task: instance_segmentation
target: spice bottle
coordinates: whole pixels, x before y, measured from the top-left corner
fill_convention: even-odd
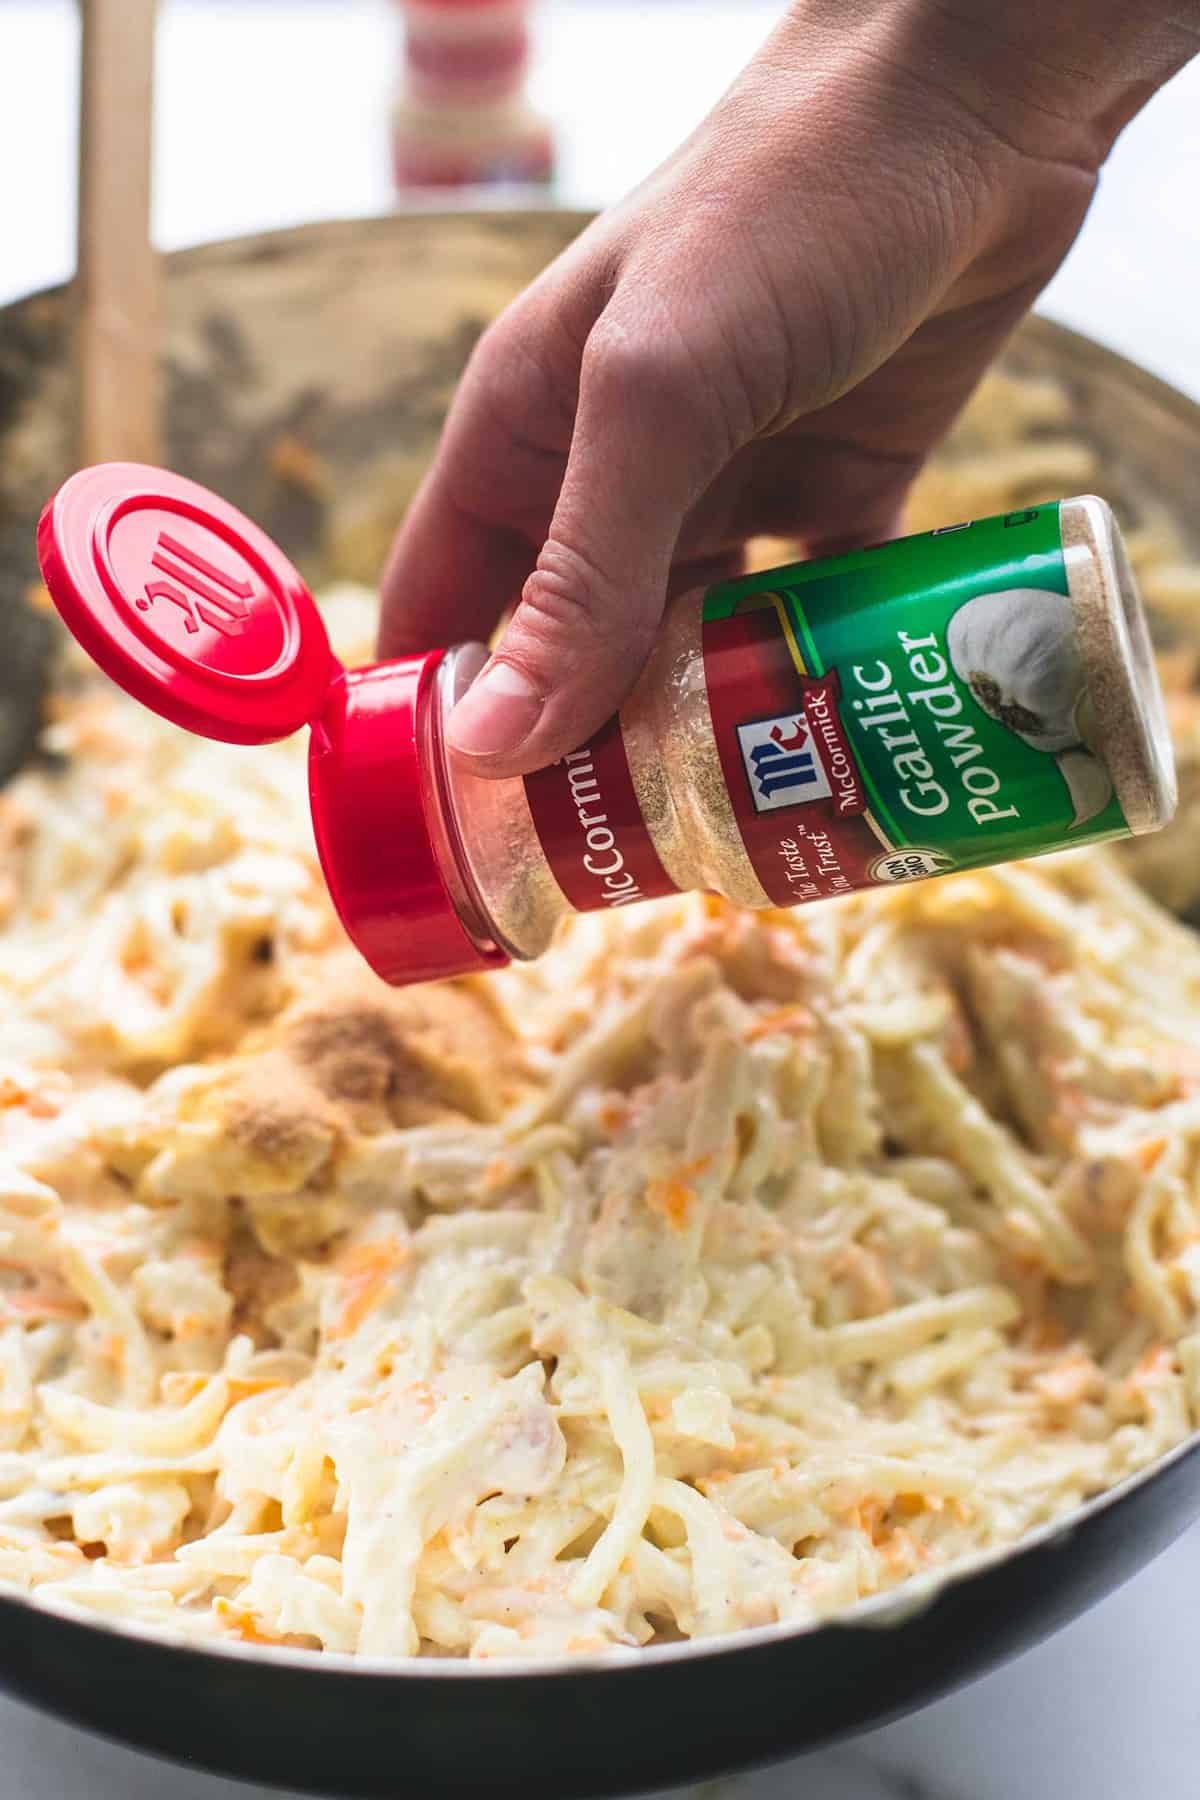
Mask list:
[[[181,726],[228,742],[267,742],[311,724],[310,791],[317,850],[346,932],[378,973],[393,984],[446,976],[538,956],[567,912],[614,908],[684,889],[705,889],[751,907],[787,906],[1155,829],[1171,817],[1176,792],[1170,743],[1147,628],[1117,527],[1105,502],[1091,497],[1044,505],[726,583],[673,605],[645,671],[619,716],[552,767],[523,778],[485,780],[446,753],[448,713],[487,661],[483,645],[469,644],[346,672],[332,656],[318,610],[298,574],[272,541],[230,506],[183,478],[133,465],[104,465],[73,476],[48,505],[38,531],[43,576],[63,618],[95,660],[134,696]]]
[[[396,186],[402,191],[497,185],[546,185],[553,175],[554,146],[547,123],[530,107],[525,90],[530,51],[529,0],[402,0],[405,29],[403,72],[392,116],[392,149]]]

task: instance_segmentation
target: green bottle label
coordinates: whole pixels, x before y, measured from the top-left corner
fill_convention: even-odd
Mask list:
[[[770,899],[786,906],[868,886],[975,867],[1127,834],[1127,826],[1096,745],[1088,743],[1090,711],[1067,581],[1057,503],[937,531],[720,585],[704,597],[703,647],[711,713],[722,765],[746,850]]]

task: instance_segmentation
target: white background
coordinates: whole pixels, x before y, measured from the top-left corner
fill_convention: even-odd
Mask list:
[[[913,1719],[786,1768],[704,1789],[704,1800],[1194,1800],[1200,1789],[1200,1534],[1195,1530],[1149,1571],[1041,1649]],[[386,0],[165,0],[159,59],[155,227],[164,248],[313,218],[368,214],[390,206],[386,117],[397,60],[396,19]],[[560,204],[600,206],[633,184],[691,127],[759,42],[781,7],[773,0],[653,0],[548,0],[541,13],[534,97],[559,127]],[[1161,94],[1121,141],[1081,241],[1044,299],[1043,310],[1096,336],[1200,396],[1200,65]],[[77,36],[74,9],[66,0],[0,0],[0,302],[69,274],[72,264]],[[0,1700],[0,1800],[254,1800],[259,1791],[152,1763]]]
[[[397,15],[387,0],[162,0],[156,171],[156,232],[164,248],[312,218],[372,213],[390,205],[386,115],[397,61]],[[778,0],[650,0],[549,0],[541,9],[535,96],[559,127],[560,198],[565,205],[600,206],[632,185],[687,132],[759,43],[782,8]],[[1084,235],[1042,307],[1200,394],[1200,332],[1196,327],[1200,237],[1200,64],[1187,71],[1129,128],[1110,167]],[[68,274],[72,260],[75,150],[76,15],[69,0],[0,0],[0,301]]]

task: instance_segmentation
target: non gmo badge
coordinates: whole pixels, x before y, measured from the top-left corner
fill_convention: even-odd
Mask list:
[[[879,856],[869,865],[868,873],[871,880],[880,883],[897,883],[919,880],[949,872],[956,867],[954,859],[942,851],[910,846]]]

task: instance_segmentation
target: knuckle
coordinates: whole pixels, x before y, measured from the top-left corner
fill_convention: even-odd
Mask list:
[[[610,629],[614,598],[610,584],[599,566],[581,549],[551,540],[544,546],[535,569],[527,579],[522,598],[524,607],[530,616],[557,630],[582,626],[592,633],[600,634]]]
[[[752,434],[748,404],[743,395],[739,360],[730,350],[716,316],[687,304],[665,303],[628,323],[604,316],[593,331],[584,352],[583,392],[601,413],[620,413],[639,422],[645,435],[670,431],[677,452],[688,466],[694,461],[711,472]]]
[[[618,654],[623,661],[647,651],[653,633],[600,566],[581,548],[552,540],[544,547],[535,570],[526,581],[518,616],[522,637],[571,661]]]
[[[492,393],[500,388],[511,365],[508,344],[512,329],[506,314],[487,326],[476,341],[469,357],[466,372],[466,378],[486,393]]]
[[[554,353],[550,339],[529,328],[523,314],[512,309],[484,331],[470,358],[466,380],[474,403],[496,430],[512,440],[515,446],[533,445],[541,449],[562,449],[568,441],[574,410],[571,373]]]
[[[600,401],[643,406],[656,401],[678,402],[687,396],[687,372],[683,359],[677,354],[675,334],[667,331],[652,333],[643,325],[627,326],[614,320],[602,320],[592,331],[584,353],[582,375],[584,384]]]

